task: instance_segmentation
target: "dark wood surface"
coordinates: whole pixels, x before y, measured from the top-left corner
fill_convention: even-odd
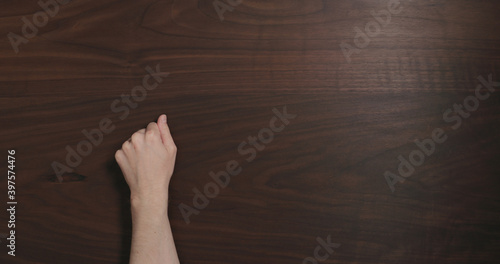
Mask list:
[[[0,263],[128,263],[131,227],[127,186],[114,159],[114,153],[131,134],[165,112],[178,149],[176,168],[171,182],[169,215],[181,263],[300,263],[314,255],[318,237],[341,245],[323,263],[498,263],[500,243],[500,92],[492,93],[455,131],[443,118],[444,112],[473,94],[481,76],[500,82],[500,5],[498,1],[437,0],[401,1],[401,13],[392,15],[390,23],[348,62],[339,47],[343,42],[354,45],[355,27],[363,28],[374,19],[370,12],[387,9],[389,0],[275,0],[244,0],[220,20],[211,1],[179,0],[149,1],[99,1],[75,0],[62,7],[16,54],[6,35],[10,32],[21,34],[22,17],[32,18],[42,8],[34,1],[1,1],[0,6],[0,59],[1,159],[6,161],[8,149],[16,149],[16,257],[7,256],[6,239],[1,237]],[[243,169],[198,215],[191,215],[189,225],[185,222],[178,205],[193,205],[193,188],[202,189],[211,179],[208,172],[224,170],[229,160],[237,160]],[[80,131],[98,128],[102,118],[109,118],[116,127],[71,173],[65,173],[60,183],[51,165],[54,161],[65,163],[66,146],[73,148],[86,137]],[[397,174],[399,154],[406,157],[417,148],[413,140],[430,138],[438,127],[449,137],[402,183],[397,183],[392,193],[383,175],[387,170]],[[109,108],[113,101],[142,83],[146,66],[156,67],[171,74],[123,119]],[[238,151],[239,144],[268,126],[275,108],[281,111],[286,106],[288,113],[298,115],[249,163]],[[7,176],[0,177],[2,203],[7,203]],[[6,209],[0,213],[0,233],[8,233]],[[1,162],[2,175],[7,175],[7,163]]]

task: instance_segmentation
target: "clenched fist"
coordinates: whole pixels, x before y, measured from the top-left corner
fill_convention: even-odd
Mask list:
[[[155,204],[167,202],[168,198],[168,189],[170,180],[173,173],[177,149],[171,136],[167,121],[166,115],[161,115],[158,119],[157,123],[153,122],[149,123],[147,127],[134,133],[131,138],[123,143],[122,148],[115,153],[115,158],[123,173],[131,192],[131,203],[153,203]]]

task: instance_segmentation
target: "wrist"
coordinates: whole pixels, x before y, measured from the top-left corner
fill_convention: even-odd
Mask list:
[[[136,214],[159,215],[166,214],[168,210],[168,194],[154,196],[150,197],[138,196],[131,194],[130,200],[131,204],[131,210],[133,215]]]

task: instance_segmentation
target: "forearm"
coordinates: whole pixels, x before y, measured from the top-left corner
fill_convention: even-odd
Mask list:
[[[133,226],[132,233],[132,241],[130,261],[131,264],[142,264],[146,263],[159,264],[179,264],[179,260],[177,254],[172,234],[167,212],[167,203],[162,201],[154,201],[155,204],[147,203],[142,205],[141,202],[133,201],[131,209]]]
[[[163,114],[158,119],[158,123],[150,122],[146,128],[138,130],[126,141],[122,144],[122,148],[115,153],[115,157],[124,175],[126,181],[130,188],[131,197],[132,229],[132,238],[130,260],[130,264],[179,264],[178,258],[168,217],[168,190],[170,179],[173,173],[177,148],[171,136],[167,123],[167,117]]]

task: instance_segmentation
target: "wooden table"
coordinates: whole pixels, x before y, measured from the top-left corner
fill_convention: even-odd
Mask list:
[[[0,183],[4,208],[0,214],[0,263],[128,263],[131,229],[129,190],[114,159],[114,153],[131,134],[165,112],[179,152],[171,184],[169,212],[180,261],[185,264],[256,263],[423,263],[498,263],[500,243],[500,87],[500,26],[498,1],[395,0],[257,0],[69,1],[43,0],[37,1],[3,1],[0,5],[0,88],[2,172]],[[15,199],[7,197],[8,154],[11,149],[15,150]],[[7,238],[15,230],[15,257],[8,255]],[[15,228],[7,228],[11,216],[10,205],[15,207]]]

